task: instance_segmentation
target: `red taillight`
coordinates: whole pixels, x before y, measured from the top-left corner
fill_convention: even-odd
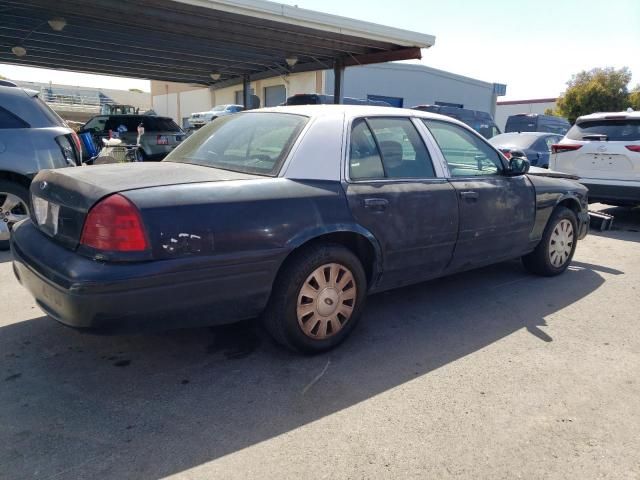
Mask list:
[[[627,149],[633,152],[637,152],[640,153],[640,145],[629,145],[625,147],[627,148]]]
[[[551,148],[553,154],[554,153],[561,153],[569,151],[574,151],[579,149],[583,146],[579,144],[553,144]]]
[[[81,244],[98,250],[126,252],[143,251],[148,249],[149,245],[141,218],[137,209],[131,202],[121,195],[116,194],[108,197],[96,204],[88,213],[84,226],[81,238]]]

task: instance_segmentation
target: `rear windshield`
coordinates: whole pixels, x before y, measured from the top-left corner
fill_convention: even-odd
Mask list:
[[[61,126],[65,127],[67,126],[64,120],[53,110],[41,99],[37,96],[34,96],[33,99],[39,109],[42,113],[48,120],[48,121],[57,126]]]
[[[276,113],[260,113],[254,112],[222,117],[200,129],[171,153],[164,161],[180,162],[212,167],[239,172],[273,176],[277,174],[290,149],[309,118],[299,115]]]
[[[318,104],[322,103],[321,98],[317,95],[295,95],[287,99],[286,104],[291,106],[296,105],[301,105]]]
[[[521,116],[517,117],[508,118],[505,128],[505,132],[534,131],[538,130],[537,129],[538,118],[536,117]]]
[[[121,132],[137,132],[137,127],[142,123],[146,133],[151,132],[179,132],[180,128],[172,119],[168,118],[148,116],[122,115],[124,116],[116,116],[108,117],[104,126],[105,131],[112,130],[117,130]]]
[[[490,143],[497,146],[514,146],[520,148],[528,148],[540,138],[542,138],[538,135],[515,134],[513,135],[499,135],[491,139]]]
[[[574,140],[583,140],[585,136],[592,135],[599,135],[609,141],[640,141],[640,119],[621,119],[617,120],[611,119],[599,119],[583,121],[574,125],[567,133],[567,138]]]

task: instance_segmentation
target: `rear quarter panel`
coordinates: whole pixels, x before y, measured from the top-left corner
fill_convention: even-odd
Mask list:
[[[281,178],[266,178],[253,180],[245,180],[169,186],[128,191],[123,193],[139,207],[150,238],[154,258],[162,259],[193,255],[227,255],[240,257],[269,252],[275,255],[285,255],[305,240],[329,231],[352,230],[354,225],[341,184],[336,181],[298,181]]]

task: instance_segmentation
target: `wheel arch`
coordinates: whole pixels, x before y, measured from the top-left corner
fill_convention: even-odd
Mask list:
[[[4,170],[0,170],[0,180],[3,180],[20,184],[22,186],[28,190],[30,186],[32,179],[25,175],[10,171]]]
[[[570,194],[566,194],[558,199],[556,203],[555,208],[562,206],[567,208],[573,211],[577,216],[582,210],[581,204],[578,198]]]
[[[333,243],[341,245],[352,251],[360,260],[367,276],[367,284],[370,289],[376,282],[382,270],[382,252],[378,242],[371,232],[357,225],[334,225],[303,232],[291,240],[288,244],[290,251],[278,270],[278,275],[283,268],[291,258],[302,250],[316,244],[323,243]]]

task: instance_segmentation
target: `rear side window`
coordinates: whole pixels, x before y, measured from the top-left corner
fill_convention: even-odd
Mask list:
[[[598,135],[609,141],[640,141],[640,119],[599,119],[597,120],[590,120],[577,123],[567,132],[567,138],[574,140],[585,140],[584,136],[594,135]]]
[[[409,118],[377,118],[357,119],[353,124],[350,151],[350,178],[355,180],[362,179],[388,178],[392,179],[415,178],[434,178],[435,174],[430,156],[420,136]]]
[[[273,113],[250,113],[224,116],[200,129],[171,153],[165,161],[189,163],[240,172],[267,175],[276,175],[293,144],[309,118],[300,115]]]
[[[0,106],[0,129],[11,129],[28,128],[31,126],[29,124],[21,119],[17,116],[5,109]]]
[[[50,123],[57,126],[65,127],[67,126],[63,119],[42,100],[38,96],[34,96],[33,99],[41,113],[45,116]]]

